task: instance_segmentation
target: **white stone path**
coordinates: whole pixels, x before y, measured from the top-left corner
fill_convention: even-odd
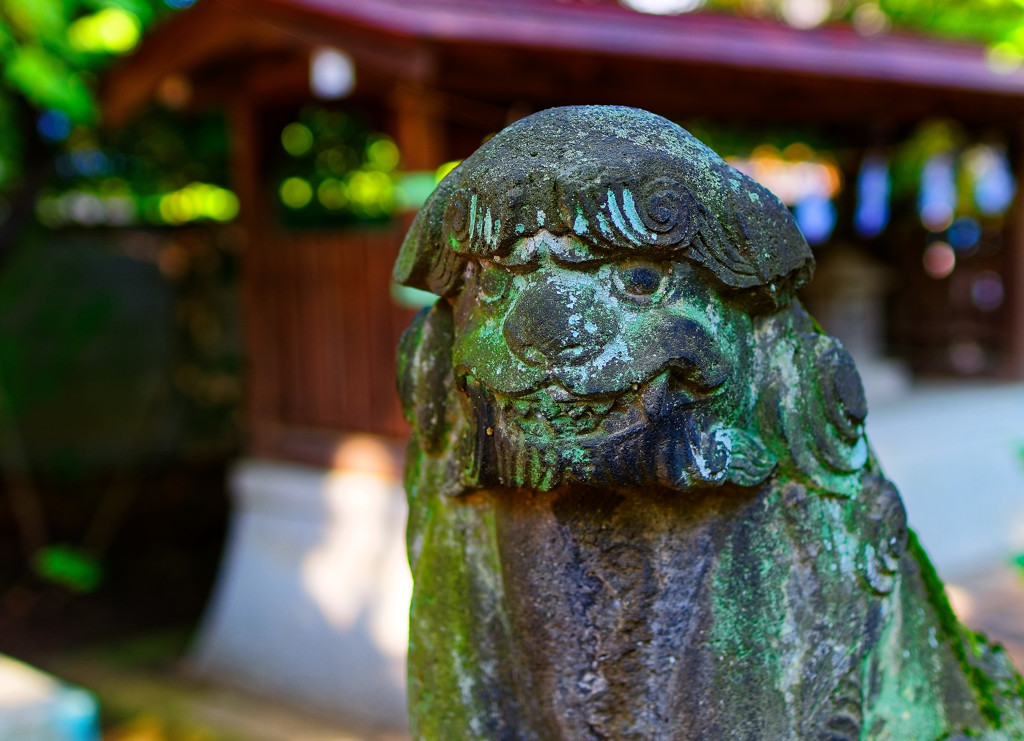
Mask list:
[[[900,400],[870,407],[866,431],[888,478],[898,486],[907,508],[910,525],[917,533],[941,576],[947,580],[960,580],[994,566],[1005,566],[1015,555],[1024,553],[1024,383],[979,385],[946,384],[916,387]]]

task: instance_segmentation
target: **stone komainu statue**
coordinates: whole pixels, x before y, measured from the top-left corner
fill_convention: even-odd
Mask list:
[[[677,125],[643,111],[614,107],[574,107],[539,112],[496,135],[443,180],[410,229],[394,272],[398,281],[442,296],[407,330],[400,347],[399,389],[413,434],[405,477],[410,507],[408,545],[414,578],[409,663],[410,720],[417,739],[703,740],[1024,739],[1020,680],[1003,651],[958,625],[929,563],[907,528],[899,494],[878,468],[863,433],[866,405],[858,373],[841,344],[821,331],[793,295],[811,276],[813,257],[789,213],[773,194],[735,170]]]

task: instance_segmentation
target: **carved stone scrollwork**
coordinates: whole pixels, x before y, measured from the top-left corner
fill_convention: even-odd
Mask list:
[[[445,233],[451,248],[469,244],[472,231],[471,224],[475,219],[476,198],[467,191],[459,190],[452,195],[444,212],[443,219]]]
[[[642,182],[638,188],[635,183],[619,181],[589,183],[576,190],[567,192],[563,190],[560,211],[564,223],[576,234],[612,249],[621,244],[628,244],[640,247],[651,245],[658,249],[685,250],[692,242],[702,223],[710,218],[696,200],[690,190],[678,181],[664,177]]]
[[[831,704],[832,711],[825,723],[825,727],[820,733],[818,741],[858,741],[862,738],[863,708],[863,695],[859,672],[856,668],[843,678],[832,697]]]
[[[797,335],[792,356],[787,356],[781,362],[791,363],[798,373],[794,384],[783,375],[774,383],[778,390],[777,415],[797,467],[818,486],[837,493],[852,493],[859,485],[859,473],[868,462],[868,446],[862,429],[867,410],[862,386],[851,357],[836,339],[814,332],[805,332]]]
[[[864,579],[870,588],[880,595],[889,595],[898,584],[900,563],[907,549],[908,533],[906,513],[898,492],[891,482],[876,474],[870,474],[865,479],[862,495],[866,516],[862,522],[862,559]]]

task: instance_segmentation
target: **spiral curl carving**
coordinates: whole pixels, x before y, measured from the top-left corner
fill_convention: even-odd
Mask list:
[[[780,412],[784,433],[797,466],[818,485],[839,492],[854,489],[859,479],[859,473],[867,463],[868,453],[863,431],[863,420],[866,412],[860,380],[846,350],[833,338],[813,332],[801,334],[792,362],[801,369],[803,381],[799,388],[786,390],[779,396]]]
[[[560,193],[559,211],[566,226],[580,236],[611,249],[627,246],[683,249],[689,246],[698,230],[703,210],[689,189],[677,180],[664,177],[636,184],[630,180],[600,180],[570,191]]]
[[[650,241],[660,247],[688,246],[697,233],[702,209],[689,189],[679,182],[670,178],[664,177],[645,182],[637,189],[636,200],[636,209],[640,218],[650,235]]]
[[[471,203],[470,194],[464,190],[459,190],[450,199],[443,216],[444,232],[445,239],[453,239],[461,245],[466,245],[470,241]]]
[[[867,413],[867,406],[861,382],[852,359],[847,351],[839,345],[833,345],[819,356],[816,364],[820,376],[824,410],[837,431],[847,443],[854,444],[861,434],[861,428]]]

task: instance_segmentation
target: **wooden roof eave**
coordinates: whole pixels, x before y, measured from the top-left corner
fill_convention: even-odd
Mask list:
[[[260,46],[296,49],[297,54],[323,43],[342,47],[355,58],[358,66],[393,80],[440,85],[438,61],[449,48],[503,49],[512,53],[568,54],[601,58],[612,64],[616,58],[716,71],[723,75],[742,73],[747,80],[762,78],[766,85],[776,85],[785,75],[837,85],[831,95],[846,96],[842,83],[855,83],[892,94],[894,112],[900,105],[900,91],[914,91],[917,98],[933,94],[946,102],[962,100],[966,106],[982,101],[993,119],[1024,117],[1024,69],[1003,75],[991,71],[979,46],[894,34],[866,38],[845,27],[801,31],[773,23],[703,14],[669,17],[644,15],[616,6],[595,6],[527,0],[247,0],[205,0],[150,34],[136,55],[109,75],[103,104],[108,122],[117,126],[152,97],[161,80],[169,74],[194,72],[208,60]]]
[[[343,21],[397,35],[440,43],[472,43],[594,53],[747,69],[756,74],[758,70],[811,74],[833,78],[898,82],[903,84],[1024,96],[1024,68],[1002,75],[991,70],[982,46],[897,33],[865,37],[846,25],[800,30],[773,22],[704,13],[669,16],[643,14],[615,5],[592,5],[534,0],[335,0],[255,0],[270,11],[312,14],[324,22]],[[239,0],[211,0],[231,5]]]
[[[428,44],[395,39],[350,25],[311,23],[309,18],[279,18],[272,12],[264,14],[259,0],[252,0],[242,9],[235,3],[208,0],[173,17],[149,34],[136,52],[104,76],[101,97],[104,124],[113,128],[121,127],[154,98],[162,81],[173,74],[191,78],[197,90],[191,107],[201,107],[210,102],[223,102],[224,80],[216,79],[205,89],[207,72],[235,58],[248,58],[256,60],[253,68],[233,84],[233,95],[246,94],[258,99],[270,90],[271,97],[278,96],[280,85],[274,80],[294,80],[296,63],[307,68],[309,51],[316,46],[339,46],[353,57],[360,72],[368,72],[376,80],[427,80],[434,71],[434,59]],[[284,59],[276,63],[266,61],[273,58]]]

